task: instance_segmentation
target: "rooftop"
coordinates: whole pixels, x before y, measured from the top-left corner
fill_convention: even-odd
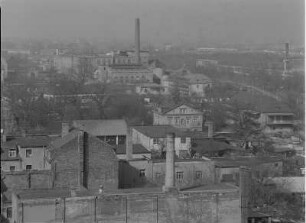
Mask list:
[[[123,119],[116,119],[112,120],[77,120],[73,121],[73,127],[78,128],[85,131],[94,136],[109,136],[122,135],[126,135],[127,133],[127,124],[125,120]]]
[[[133,154],[149,154],[152,153],[145,148],[145,147],[140,144],[134,144],[133,147]],[[126,145],[121,145],[116,148],[116,154],[126,154]]]
[[[283,161],[278,157],[241,157],[229,158],[225,158],[221,157],[223,158],[211,158],[211,160],[215,161],[215,165],[216,167],[227,168],[233,167],[248,166],[254,166],[259,165],[265,163],[271,163]]]
[[[210,139],[194,139],[192,142],[192,149],[199,153],[212,152],[216,152],[228,150],[238,150],[238,148],[236,148],[227,143]]]
[[[151,138],[164,138],[166,137],[168,133],[174,133],[176,137],[186,137],[186,133],[185,133],[179,129],[169,125],[154,125],[150,126],[135,126],[131,127],[133,128],[139,132]]]
[[[9,141],[5,142],[1,144],[1,147],[6,148],[11,148],[17,146],[15,145],[19,145],[22,148],[31,148],[44,147],[48,146],[51,141],[51,138],[47,136],[29,136],[27,137],[21,137],[13,139]]]

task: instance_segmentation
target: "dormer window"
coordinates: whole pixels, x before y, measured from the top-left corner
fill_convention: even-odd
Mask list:
[[[16,157],[17,154],[16,149],[9,149],[9,151],[8,156],[11,157]]]

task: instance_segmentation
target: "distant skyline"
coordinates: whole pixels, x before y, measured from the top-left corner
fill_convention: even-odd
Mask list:
[[[41,38],[54,39],[58,38],[71,39],[83,38],[119,42],[134,43],[134,24],[135,18],[139,17],[141,25],[141,42],[152,45],[169,43],[176,44],[193,43],[205,46],[214,45],[231,45],[240,44],[244,45],[269,44],[278,44],[289,42],[294,45],[304,45],[305,13],[304,0],[2,0],[0,2],[2,11],[1,20],[2,37]]]

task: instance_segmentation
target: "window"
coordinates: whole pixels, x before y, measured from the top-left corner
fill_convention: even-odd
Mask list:
[[[145,177],[145,169],[140,169],[139,174],[140,179],[141,178]]]
[[[278,163],[275,163],[274,166],[277,167],[278,167]]]
[[[32,165],[26,165],[26,170],[31,170],[32,169]]]
[[[8,155],[10,157],[16,157],[16,149],[10,149]]]
[[[153,144],[158,144],[158,138],[153,138]]]
[[[6,211],[7,212],[6,215],[7,213],[7,218],[12,218],[12,207],[8,207]]]
[[[176,179],[178,182],[182,182],[183,180],[183,172],[176,172]]]
[[[202,179],[202,171],[196,171],[196,177],[195,175],[196,179]]]
[[[15,171],[15,166],[10,166],[10,171]]]
[[[186,143],[186,137],[181,137],[181,143]]]
[[[157,172],[156,174],[155,172],[155,178],[156,180],[160,180],[161,178],[161,173]]]
[[[26,157],[31,157],[32,155],[32,149],[26,149]]]
[[[181,114],[185,114],[187,109],[185,108],[180,108],[180,112]]]

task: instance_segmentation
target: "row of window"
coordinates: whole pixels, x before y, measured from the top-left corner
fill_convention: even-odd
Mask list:
[[[16,157],[17,155],[17,150],[15,149],[9,149],[8,156],[9,157]],[[26,157],[31,157],[32,155],[32,149],[26,149],[25,153],[26,151]]]
[[[158,138],[153,138],[153,143],[154,145],[158,145],[160,141],[160,139]],[[186,144],[186,137],[181,137],[180,140],[180,142],[184,144],[185,142]]]
[[[176,179],[179,183],[180,182],[184,180],[184,172],[180,171],[176,172]],[[196,171],[195,174],[195,179],[197,180],[202,179],[202,171]],[[144,178],[145,176],[145,169],[141,169],[140,171],[139,169],[139,176],[140,178]],[[159,173],[155,173],[155,177],[157,180],[161,178],[162,176],[162,174],[158,172]]]
[[[10,171],[15,171],[16,170],[16,166],[11,166],[9,167]],[[26,170],[32,170],[32,165],[26,165]]]

